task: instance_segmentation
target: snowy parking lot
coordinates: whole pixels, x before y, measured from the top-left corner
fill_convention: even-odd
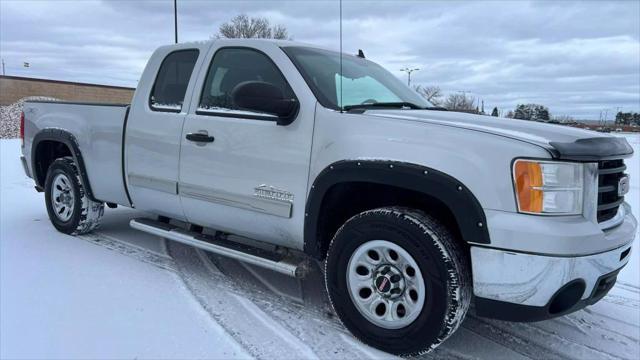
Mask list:
[[[43,195],[33,190],[33,181],[25,176],[19,161],[20,140],[1,140],[0,183],[0,358],[256,358],[281,359],[388,358],[392,356],[358,343],[341,325],[328,305],[320,271],[316,268],[303,280],[289,278],[148,235],[129,228],[128,220],[145,215],[130,209],[106,209],[102,227],[92,234],[74,238],[57,232],[48,221]],[[472,309],[461,329],[444,344],[424,357],[514,359],[522,358],[631,359],[640,357],[640,255],[637,236],[629,265],[620,273],[616,286],[600,303],[570,315],[540,323],[511,323],[476,317]],[[631,178],[631,190],[627,197],[636,215],[640,214],[640,134],[625,135],[636,151],[634,157],[626,161]]]

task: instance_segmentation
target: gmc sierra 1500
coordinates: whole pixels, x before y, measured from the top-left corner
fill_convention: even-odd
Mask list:
[[[251,40],[219,40],[160,47],[150,58],[130,106],[31,101],[25,104],[22,122],[24,170],[44,194],[50,219],[57,230],[70,234],[82,234],[97,227],[105,205],[134,207],[159,216],[155,219],[133,219],[134,228],[294,276],[304,276],[306,259],[324,261],[326,287],[333,306],[342,323],[361,341],[391,353],[407,355],[431,350],[457,330],[473,300],[477,314],[512,321],[537,321],[572,312],[599,301],[615,283],[617,273],[627,263],[637,224],[623,198],[629,186],[623,159],[633,154],[625,139],[561,126],[452,112],[437,109],[380,66],[360,56],[351,56],[289,41]],[[226,237],[229,233],[248,239],[240,243]]]

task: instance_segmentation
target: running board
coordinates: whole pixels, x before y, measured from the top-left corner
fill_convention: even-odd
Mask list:
[[[199,248],[203,250],[244,262],[260,267],[272,270],[279,273],[298,278],[304,277],[307,267],[305,261],[294,257],[290,255],[285,255],[253,247],[248,246],[213,236],[189,231],[177,226],[164,222],[143,218],[130,220],[130,226],[135,229],[164,238]]]

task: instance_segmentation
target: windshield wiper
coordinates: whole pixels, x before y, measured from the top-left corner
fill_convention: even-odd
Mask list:
[[[349,105],[343,107],[343,110],[348,111],[355,109],[383,108],[400,108],[421,109],[425,109],[425,108],[409,102],[378,102],[376,103]]]

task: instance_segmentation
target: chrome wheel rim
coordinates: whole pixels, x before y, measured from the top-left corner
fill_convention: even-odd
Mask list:
[[[373,324],[386,329],[398,329],[409,325],[417,318],[423,309],[426,295],[425,283],[419,266],[410,254],[397,244],[384,240],[371,240],[359,246],[354,252],[349,261],[347,269],[347,283],[349,294],[358,311]]]
[[[68,221],[72,217],[75,204],[75,196],[70,179],[64,174],[57,174],[53,180],[51,190],[51,200],[55,216],[60,220],[64,222]]]

